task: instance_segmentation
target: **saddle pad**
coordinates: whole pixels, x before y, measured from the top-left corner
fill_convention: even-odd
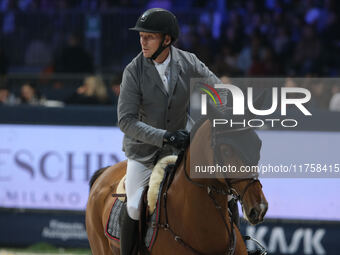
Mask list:
[[[175,166],[174,164],[169,164],[171,165],[166,166],[165,173],[159,187],[159,190],[155,209],[151,215],[144,239],[145,243],[145,245],[150,252],[156,239],[158,231],[158,227],[157,226],[159,222],[160,214],[160,207],[161,195],[162,195],[161,191],[168,177],[170,172],[174,170]]]
[[[120,240],[120,230],[119,217],[122,206],[125,203],[120,200],[121,199],[116,198],[114,202],[107,222],[106,227],[105,233],[107,237],[111,239],[119,242]],[[158,230],[158,228],[154,227],[159,221],[160,206],[160,202],[159,198],[156,205],[156,209],[150,218],[150,223],[147,229],[145,237],[144,242],[147,248],[151,251],[152,246],[156,238]],[[161,187],[163,186],[162,184]]]
[[[113,203],[107,223],[105,233],[107,237],[111,239],[120,242],[120,232],[119,217],[122,206],[124,202],[117,198],[116,198]],[[157,198],[156,207],[154,211],[150,217],[148,222],[149,222],[144,239],[144,243],[147,249],[151,251],[153,245],[156,239],[158,231],[158,227],[157,226],[159,222],[160,214],[160,199],[162,194],[163,193],[159,192]],[[170,172],[174,169],[174,165],[172,163],[166,167],[165,174],[158,190],[161,191],[168,177]]]
[[[113,203],[109,217],[106,226],[105,234],[111,239],[118,241],[120,240],[120,232],[119,217],[122,206],[124,203],[124,202],[117,198],[116,198]]]
[[[155,210],[154,211],[150,218],[150,223],[148,226],[145,237],[144,241],[145,245],[150,252],[157,236],[158,231],[158,227],[156,227],[159,222],[160,210],[160,199],[158,198]]]

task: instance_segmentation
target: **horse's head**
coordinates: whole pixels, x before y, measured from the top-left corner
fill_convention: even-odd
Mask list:
[[[256,155],[258,155],[260,150],[261,144],[259,139],[254,131],[250,129],[251,130],[237,131],[233,134],[225,134],[223,139],[219,142],[219,146],[215,149],[215,153],[219,153],[220,155],[218,160],[223,164],[232,166],[239,172],[228,174],[223,178],[218,178],[219,181],[225,183],[235,199],[240,201],[245,219],[254,225],[262,222],[268,208],[268,203],[262,190],[262,185],[258,179],[257,166],[258,159]],[[254,153],[255,156],[252,158],[248,156],[254,156],[247,153]],[[246,148],[244,142],[249,143]]]
[[[226,166],[228,170],[224,172],[215,172],[213,176],[218,182],[223,184],[230,195],[240,201],[245,219],[252,224],[256,224],[262,222],[268,208],[268,203],[263,193],[261,184],[258,178],[257,166],[260,157],[261,141],[255,131],[250,128],[245,128],[237,129],[224,126],[222,127],[213,127],[213,118],[223,119],[220,112],[216,112],[210,115],[211,118],[202,122],[194,132],[197,133],[192,141],[191,148],[195,147],[201,149],[196,149],[194,154],[190,154],[192,159],[200,164]]]
[[[257,166],[260,157],[261,141],[253,129],[233,130],[227,130],[220,132],[217,130],[212,132],[212,139],[215,140],[214,150],[215,162],[220,162],[219,164],[227,165],[233,167],[230,172],[225,174],[222,178],[218,178],[219,182],[224,182],[230,190],[235,198],[240,201],[245,218],[252,224],[256,224],[263,221],[263,218],[268,208],[268,203],[263,193],[261,184],[258,178]]]

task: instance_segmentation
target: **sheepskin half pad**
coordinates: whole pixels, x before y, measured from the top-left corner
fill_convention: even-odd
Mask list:
[[[149,188],[147,194],[147,198],[149,211],[150,215],[154,212],[156,205],[157,200],[160,187],[160,184],[162,181],[165,173],[165,169],[167,165],[176,163],[177,157],[176,155],[171,155],[163,158],[158,161],[153,170],[149,181]],[[126,174],[121,180],[117,188],[116,193],[120,194],[124,194],[126,193],[125,188],[125,184]],[[124,202],[124,198],[119,197],[118,199],[119,199]]]

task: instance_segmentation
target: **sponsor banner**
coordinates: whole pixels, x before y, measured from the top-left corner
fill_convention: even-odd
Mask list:
[[[111,165],[125,159],[124,153],[121,151],[123,134],[117,127],[95,127],[59,126],[14,125],[0,125],[0,207],[9,207],[51,209],[84,210],[89,192],[88,183],[94,172],[100,168]]]
[[[63,210],[84,210],[86,205],[89,192],[88,182],[93,173],[99,168],[113,164],[126,158],[121,150],[123,133],[116,127],[45,126],[41,125],[0,125],[0,207]],[[280,178],[262,178],[263,190],[270,205],[266,217],[279,218],[289,218],[335,220],[340,220],[339,210],[340,202],[336,195],[340,193],[340,178],[308,178],[302,179]],[[340,135],[336,132],[268,131],[258,131],[259,136],[262,140],[262,147],[260,164],[270,164],[274,165],[287,164],[291,161],[309,163],[315,163],[316,158],[321,162],[335,163],[331,160],[337,158],[338,146],[340,142]]]
[[[243,224],[241,228],[243,234],[248,235],[254,238],[258,241],[265,247],[269,254],[297,254],[301,255],[314,254],[320,255],[325,254],[331,255],[339,254],[340,244],[338,241],[338,237],[340,234],[340,222],[314,221],[300,221],[278,220],[267,220],[266,222],[256,226],[251,226]],[[256,248],[256,244],[251,241],[247,241],[247,245],[248,249],[252,250]]]
[[[2,226],[0,229],[0,246],[16,247],[29,246],[41,242],[47,243],[62,247],[74,247],[85,248],[89,247],[85,225],[85,213],[55,212],[29,211],[0,210],[0,225]]]
[[[268,172],[261,174],[260,179],[263,186],[263,191],[268,201],[269,205],[267,217],[276,218],[294,218],[316,220],[314,219],[340,220],[340,201],[338,197],[340,193],[340,178],[336,178],[336,174],[334,173],[326,178],[327,172],[304,172],[305,178],[299,178],[298,174],[281,172],[281,175],[285,178],[268,178],[274,175],[279,176],[279,173],[271,172],[267,169]],[[290,131],[257,131],[258,134],[262,141],[261,158],[258,166],[269,165],[278,167],[295,163],[302,164],[306,167],[312,164],[321,164],[325,165],[329,171],[331,165],[340,163],[339,152],[340,136],[340,132]],[[319,174],[319,178],[314,178],[314,174]]]
[[[89,247],[85,226],[85,213],[41,211],[16,211],[8,210],[0,210],[0,246],[5,246],[16,247],[32,245],[38,242],[46,242],[61,247]],[[295,254],[299,255],[322,254],[337,255],[340,248],[338,240],[340,233],[340,222],[278,220],[270,219],[257,226],[250,226],[243,221],[241,224],[241,231],[243,235],[248,235],[254,238],[262,244],[270,254]],[[247,247],[252,250],[256,248],[256,243],[247,240]]]

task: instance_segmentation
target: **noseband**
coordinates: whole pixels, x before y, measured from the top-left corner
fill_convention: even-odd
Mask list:
[[[232,196],[236,201],[240,201],[241,205],[243,204],[243,199],[249,187],[256,182],[260,184],[262,189],[262,185],[258,179],[258,173],[257,173],[251,177],[247,178],[234,179],[230,180],[231,179],[225,179],[227,186],[227,191],[228,195]],[[223,142],[223,137],[219,139],[221,135],[225,135],[249,130],[248,126],[245,128],[241,128],[229,130],[217,131],[218,130],[212,128],[212,139],[211,144],[212,148],[216,148],[220,145],[223,144],[227,144]],[[233,184],[241,182],[246,180],[250,180],[250,181],[246,186],[243,191],[244,192],[240,195],[232,186]],[[223,160],[221,155],[220,150],[218,150],[214,158],[215,164],[218,163],[222,165],[223,165]]]

